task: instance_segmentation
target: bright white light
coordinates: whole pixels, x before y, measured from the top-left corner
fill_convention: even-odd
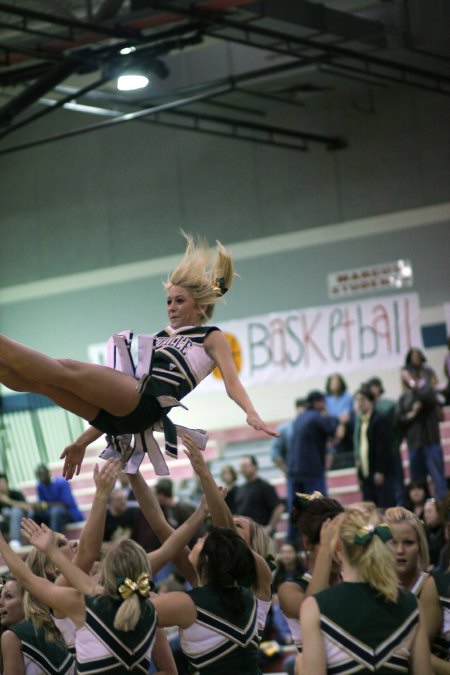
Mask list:
[[[136,51],[136,47],[130,46],[129,47],[125,47],[121,49],[119,53],[122,55],[126,55],[132,53]]]
[[[412,277],[412,270],[411,266],[405,265],[402,270],[401,272],[401,276],[404,278],[408,278]]]
[[[121,75],[123,76],[118,77],[117,84],[117,88],[122,91],[127,91],[140,89],[146,87],[149,83],[149,79],[143,75],[133,74]]]

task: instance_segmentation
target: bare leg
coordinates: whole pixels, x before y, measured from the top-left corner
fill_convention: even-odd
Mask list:
[[[82,401],[98,408],[103,408],[114,415],[121,416],[130,414],[135,408],[140,398],[135,379],[131,376],[108,367],[65,359],[54,359],[14,341],[0,334],[0,357],[3,362],[26,380],[32,380],[40,385],[50,385],[64,391],[74,394]]]
[[[0,360],[0,381],[11,390],[18,392],[29,392],[38,393],[46,396],[59,406],[89,421],[95,418],[98,413],[100,408],[84,401],[72,393],[51,385],[40,384],[31,380],[28,380],[10,368]]]

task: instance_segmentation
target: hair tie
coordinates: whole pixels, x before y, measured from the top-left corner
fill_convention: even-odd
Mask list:
[[[314,500],[321,499],[324,497],[322,493],[318,491],[314,491],[312,494],[302,493],[295,493],[295,496],[293,504],[297,509],[303,510],[309,507]]]
[[[269,556],[266,560],[267,563],[271,572],[272,572],[276,571],[278,566],[275,560],[272,556]]]
[[[230,573],[225,573],[221,578],[219,582],[219,589],[227,589],[240,586],[246,587],[248,588],[252,586],[254,582],[254,578],[253,575],[248,575],[236,578],[233,578]]]
[[[385,524],[380,525],[375,527],[374,525],[370,524],[365,526],[359,530],[360,534],[355,533],[354,539],[354,543],[361,545],[366,545],[372,540],[374,535],[376,535],[384,542],[388,542],[392,537],[392,535],[389,526]]]
[[[226,286],[224,277],[221,277],[215,280],[214,291],[217,296],[223,296],[229,290]]]
[[[134,592],[138,592],[140,596],[145,598],[149,597],[150,593],[154,589],[154,585],[149,576],[148,573],[144,572],[139,575],[136,581],[134,581],[127,577],[120,577],[117,582],[117,589],[123,600],[126,600],[131,597]]]

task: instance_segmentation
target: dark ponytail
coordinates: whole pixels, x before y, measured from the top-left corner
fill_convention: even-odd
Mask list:
[[[255,582],[257,574],[254,555],[249,547],[241,537],[233,529],[213,527],[206,538],[201,552],[199,556],[198,567],[199,575],[205,582],[216,590],[225,609],[233,616],[237,616],[243,612],[246,604],[243,592],[243,587],[250,588]]]

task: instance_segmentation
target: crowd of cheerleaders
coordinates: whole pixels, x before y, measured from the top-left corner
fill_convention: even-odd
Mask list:
[[[165,284],[169,325],[151,344],[145,368],[117,369],[48,356],[0,335],[0,381],[12,390],[39,392],[92,424],[64,453],[63,474],[69,479],[80,470],[86,446],[105,432],[113,439],[108,460],[95,473],[96,493],[76,553],[62,536],[25,519],[22,531],[35,548],[25,563],[0,536],[0,551],[12,575],[5,581],[1,594],[1,647],[4,673],[77,673],[112,672],[148,673],[151,661],[160,673],[177,673],[164,627],[179,626],[181,648],[189,661],[191,672],[220,675],[233,671],[250,675],[259,673],[258,645],[272,601],[272,571],[268,554],[269,540],[264,529],[247,519],[232,516],[202,457],[200,437],[173,426],[166,414],[217,365],[221,372],[227,393],[243,410],[252,428],[275,435],[258,414],[239,379],[228,342],[220,329],[203,325],[211,319],[214,307],[232,284],[234,273],[230,255],[218,242],[213,262],[207,245],[188,236],[185,254]],[[396,563],[386,542],[403,522],[374,522],[361,508],[344,511],[337,502],[317,496],[300,509],[304,541],[311,547],[311,572],[279,587],[279,598],[300,653],[296,660],[296,673],[305,674],[390,671],[427,675],[433,673],[427,632],[436,633],[447,618],[442,593],[448,582],[431,575],[420,588],[429,609],[424,622],[415,593],[399,586],[400,557]],[[206,494],[195,514],[175,531],[167,524],[155,498],[134,463],[129,481],[142,509],[162,544],[149,554],[128,538],[109,548],[96,574],[91,574],[99,555],[108,495],[123,468],[132,435],[146,436],[157,424],[165,430],[167,451],[176,453],[177,434],[182,437],[186,452]],[[152,590],[151,576],[168,561],[174,561],[189,582],[193,590],[156,595]],[[185,547],[208,512],[214,526],[190,551]]]

